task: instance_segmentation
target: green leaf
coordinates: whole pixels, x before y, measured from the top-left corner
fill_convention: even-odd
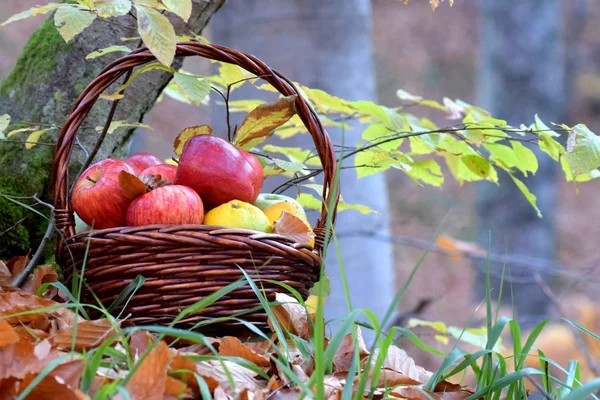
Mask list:
[[[368,214],[372,213],[379,214],[379,212],[365,205],[355,204],[351,204],[347,203],[341,199],[340,199],[337,210],[341,212],[341,211],[352,210],[360,212],[362,214]]]
[[[297,147],[289,147],[269,145],[265,145],[263,148],[264,152],[278,153],[286,155],[290,161],[303,163],[310,158],[313,154],[310,150],[305,150],[301,148]]]
[[[527,176],[527,172],[536,173],[538,168],[538,162],[537,158],[532,150],[528,148],[521,143],[516,141],[511,141],[511,145],[514,150],[518,160],[516,167],[520,170]]]
[[[284,97],[274,103],[264,104],[259,106],[248,114],[242,123],[236,135],[234,143],[237,146],[247,150],[252,148],[273,134],[273,130],[280,126],[289,120],[296,112],[295,103],[297,96],[295,95]]]
[[[331,287],[330,280],[326,274],[322,274],[320,280],[314,284],[315,285],[311,288],[309,293],[312,295],[319,296],[319,295],[328,296],[331,294]]]
[[[358,152],[355,156],[355,167],[358,179],[384,171],[397,164],[397,160],[392,157],[389,152],[381,149],[374,148],[366,150]]]
[[[303,163],[298,162],[288,161],[276,158],[271,159],[271,161],[278,167],[283,170],[287,172],[293,173],[297,173],[305,169],[305,167]]]
[[[140,76],[144,73],[154,70],[162,70],[170,73],[174,73],[173,69],[162,64],[158,62],[153,62],[142,67],[136,70],[132,75],[127,81],[127,82],[120,87],[117,92],[112,95],[104,96],[105,98],[116,97],[120,94],[136,80]]]
[[[533,194],[532,194],[524,183],[513,175],[509,174],[512,179],[516,185],[523,194],[528,201],[534,208],[536,210],[537,214],[538,217],[542,218],[542,214],[536,204],[537,200],[537,197]]]
[[[66,5],[55,3],[49,3],[42,6],[37,6],[21,12],[12,16],[7,20],[0,25],[2,27],[8,24],[28,18],[34,16],[48,13],[61,7]]]
[[[121,16],[127,14],[131,9],[132,5],[130,0],[92,0],[93,6],[96,12],[100,17],[105,18]]]
[[[163,0],[164,5],[166,6],[169,11],[171,11],[180,17],[187,23],[191,15],[192,9],[192,0]]]
[[[104,56],[104,55],[116,52],[121,52],[128,53],[132,50],[128,47],[123,45],[114,45],[101,49],[100,49],[88,54],[86,57],[86,60],[94,59],[100,57]]]
[[[306,209],[319,210],[321,210],[322,202],[318,199],[312,195],[307,193],[301,193],[297,196],[296,200]]]
[[[6,114],[4,114],[0,116],[0,139],[4,139],[6,138],[4,134],[4,132],[9,125],[10,123],[10,115]]]
[[[203,77],[196,75],[178,72],[174,73],[174,79],[175,83],[193,104],[199,105],[206,99],[210,92],[211,87],[207,81]]]
[[[242,85],[251,78],[255,77],[254,75],[248,72],[237,65],[221,62],[218,71],[219,73],[218,78],[218,82],[224,87],[231,85],[231,91],[238,87]]]
[[[112,134],[116,130],[122,128],[145,128],[150,130],[154,130],[151,126],[141,123],[131,123],[124,120],[120,120],[116,121],[112,121],[108,129],[107,133]],[[104,128],[103,126],[96,126],[95,129],[97,132],[101,132]]]
[[[54,16],[54,21],[57,28],[63,38],[67,43],[86,28],[92,24],[96,17],[96,15],[88,11],[85,11],[71,5],[66,5],[63,7],[58,8]]]
[[[569,138],[569,145],[565,154],[567,160],[572,172],[575,176],[585,174],[600,167],[600,138],[588,129],[586,125],[578,124],[573,128]]]
[[[405,170],[405,172],[414,182],[420,186],[422,186],[421,182],[427,184],[434,186],[441,186],[444,182],[444,176],[440,166],[435,159],[427,159],[425,160],[416,160],[410,164],[412,168]]]
[[[402,143],[404,139],[400,138],[395,140],[391,140],[397,134],[384,125],[375,123],[370,125],[363,131],[362,135],[362,139],[372,144],[387,140],[390,140],[384,143],[378,144],[377,147],[386,150],[396,150]]]
[[[409,139],[412,154],[421,154],[419,155],[430,154],[436,151],[436,146],[433,140],[431,140],[430,135],[424,135],[420,136],[410,136]],[[437,135],[439,139],[439,135]]]
[[[173,27],[167,17],[163,15],[155,9],[136,4],[135,7],[137,12],[138,30],[144,43],[156,58],[164,65],[169,66],[172,64],[176,50],[176,35]]]
[[[349,102],[336,96],[331,95],[324,91],[319,89],[312,89],[305,86],[299,85],[299,87],[305,96],[313,102],[318,111],[325,113],[337,112],[347,114],[354,114],[355,110],[351,106]]]
[[[463,155],[460,160],[468,167],[470,171],[482,178],[487,178],[490,174],[490,169],[492,168],[488,160],[478,155]]]
[[[268,103],[266,101],[257,99],[245,99],[241,100],[230,100],[228,104],[230,112],[244,112],[248,113],[253,110],[257,107],[263,104]],[[216,104],[225,105],[225,103],[220,101]]]
[[[26,140],[25,147],[28,151],[29,150],[35,146],[42,135],[48,131],[49,131],[55,128],[47,128],[49,129],[37,130],[35,131],[30,134]]]
[[[391,129],[401,129],[403,125],[402,121],[402,117],[393,110],[387,107],[379,105],[371,101],[355,101],[350,103],[350,105],[354,110],[363,115],[382,123]]]

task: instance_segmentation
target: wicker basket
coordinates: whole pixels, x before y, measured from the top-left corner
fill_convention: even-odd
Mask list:
[[[325,245],[327,211],[335,214],[340,191],[332,189],[336,166],[335,152],[328,136],[314,111],[301,95],[296,100],[297,111],[313,139],[324,170],[323,206],[320,217],[314,228],[316,235],[314,248],[296,243],[282,236],[246,230],[200,225],[157,225],[137,227],[120,227],[75,234],[73,211],[69,199],[69,160],[78,129],[103,91],[132,69],[156,60],[148,49],[141,48],[115,61],[102,70],[78,98],[59,135],[52,176],[55,190],[55,223],[64,236],[58,247],[57,258],[70,278],[74,268],[80,270],[86,257],[84,275],[87,288],[83,300],[94,304],[90,290],[108,307],[138,275],[144,276],[145,282],[130,300],[122,315],[130,315],[129,321],[135,324],[169,324],[185,308],[233,282],[243,279],[242,268],[254,279],[260,281],[259,285],[269,300],[273,301],[275,293],[283,290],[269,279],[289,285],[306,297],[319,276],[322,251]],[[244,328],[239,322],[225,318],[243,314],[240,318],[254,324],[261,329],[268,329],[266,316],[254,291],[247,284],[234,290],[206,308],[179,321],[177,327],[190,328],[202,321],[219,319],[217,323],[206,324],[202,331],[213,334],[227,334]],[[177,57],[197,56],[237,65],[267,81],[284,96],[300,94],[292,82],[251,55],[221,46],[192,42],[177,44]],[[325,209],[332,198],[336,206],[330,210]]]

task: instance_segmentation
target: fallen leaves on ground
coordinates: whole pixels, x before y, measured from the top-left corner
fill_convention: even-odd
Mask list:
[[[250,340],[238,337],[207,338],[203,343],[179,343],[171,337],[163,340],[155,334],[142,330],[122,330],[120,321],[105,319],[85,320],[64,304],[0,283],[0,399],[22,396],[27,399],[80,400],[93,398],[99,392],[113,389],[111,396],[115,399],[148,399],[152,400],[205,398],[207,392],[216,400],[278,400],[297,399],[302,392],[296,382],[308,383],[315,369],[316,361],[311,353],[314,315],[291,296],[279,293],[275,298],[279,304],[272,307],[276,321],[269,321],[272,326],[278,325],[292,335],[282,344],[274,334],[270,340]],[[362,337],[361,329],[343,337],[333,356],[331,368],[326,371],[324,382],[325,400],[339,400],[348,384],[354,394],[361,388],[358,377],[348,375],[357,354],[366,384],[359,396],[377,400],[385,398],[459,400],[474,393],[458,385],[442,382],[431,393],[422,388],[433,374],[418,366],[405,351],[392,344],[383,359],[376,350],[370,353]],[[53,279],[51,271],[43,267],[36,277],[32,275],[29,290],[37,291],[43,282]],[[0,264],[0,279],[13,273],[15,265],[24,264],[24,259]]]

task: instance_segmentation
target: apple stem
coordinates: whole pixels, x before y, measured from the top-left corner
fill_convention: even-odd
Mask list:
[[[86,179],[95,184],[96,183],[98,182],[95,180],[94,180],[88,176],[87,175]]]

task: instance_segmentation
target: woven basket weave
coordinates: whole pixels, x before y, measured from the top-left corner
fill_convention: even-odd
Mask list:
[[[331,142],[316,114],[291,81],[253,56],[243,52],[216,45],[192,42],[185,42],[177,45],[176,57],[198,56],[218,61],[234,64],[265,80],[285,96],[297,95],[296,106],[298,114],[312,137],[324,171],[323,208],[314,229],[316,235],[314,248],[296,243],[281,235],[260,233],[254,231],[202,225],[156,225],[136,227],[119,227],[76,234],[72,207],[69,200],[69,161],[78,129],[101,94],[121,77],[134,68],[157,61],[148,49],[141,48],[115,61],[102,70],[77,99],[59,135],[52,175],[55,192],[55,223],[63,236],[58,247],[57,258],[66,271],[65,276],[71,277],[75,268],[81,272],[85,262],[84,276],[86,284],[83,301],[94,303],[93,292],[106,307],[140,274],[146,281],[130,300],[122,314],[130,316],[128,320],[135,324],[169,324],[182,310],[220,289],[243,278],[241,267],[253,278],[269,300],[273,302],[275,293],[283,291],[282,287],[268,280],[288,284],[306,298],[310,289],[319,278],[322,251],[325,245],[327,214],[332,211],[334,219],[340,192],[332,188],[336,167],[335,153]],[[246,285],[236,289],[202,310],[179,321],[177,327],[188,328],[202,324],[201,331],[213,334],[229,334],[244,327],[238,321],[225,318],[238,316],[262,329],[267,329],[267,318],[254,291]],[[327,211],[326,205],[333,199],[335,207]]]

